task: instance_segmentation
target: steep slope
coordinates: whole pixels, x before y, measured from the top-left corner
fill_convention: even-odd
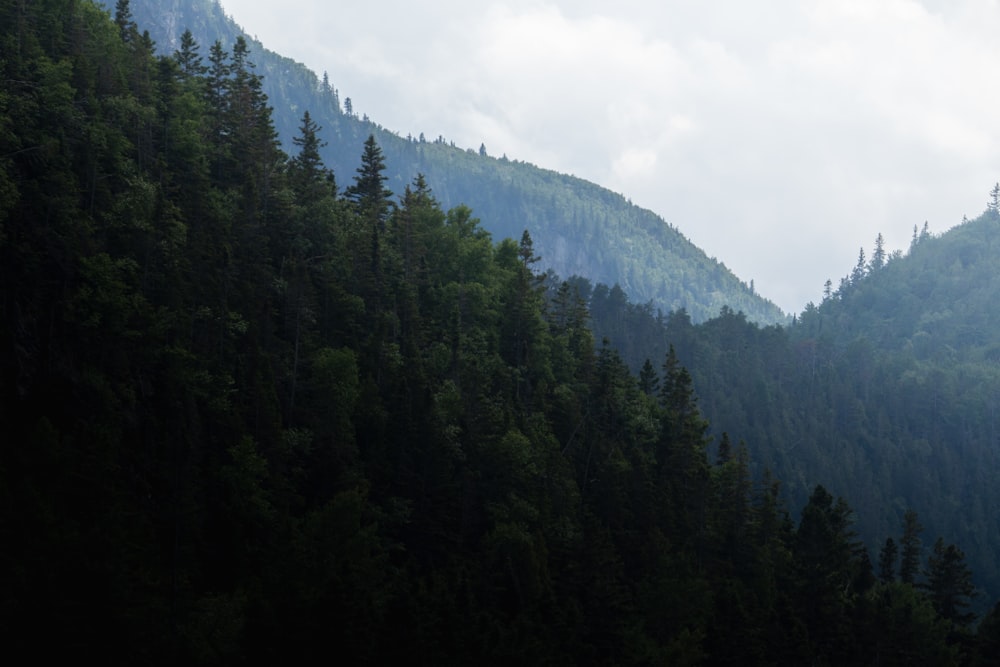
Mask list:
[[[785,514],[774,483],[753,489],[747,451],[721,438],[713,465],[705,458],[707,424],[695,402],[689,373],[669,354],[658,391],[648,372],[635,380],[611,346],[595,347],[585,311],[562,286],[551,300],[531,268],[531,247],[507,239],[495,245],[464,208],[443,212],[425,187],[413,189],[395,211],[385,207],[377,147],[365,153],[362,207],[336,197],[306,125],[300,153],[286,161],[238,40],[226,80],[153,56],[152,47],[127,20],[115,25],[89,1],[0,2],[0,78],[9,83],[0,102],[0,366],[0,561],[0,625],[9,653],[56,663],[95,653],[111,664],[702,664],[706,665],[865,664],[882,655],[899,664],[985,664],[997,655],[1000,608],[971,635],[969,573],[959,548],[938,542],[930,587],[875,580],[870,560],[854,539],[850,506],[817,484],[797,525]],[[779,327],[761,330],[728,311],[699,328],[705,341],[732,344],[741,333],[766,332],[751,348],[764,349]],[[668,330],[690,335],[692,324],[680,312],[669,319]],[[621,290],[597,287],[593,301],[623,302]]]
[[[995,482],[1000,462],[1000,217],[992,210],[939,236],[918,234],[907,254],[878,267],[870,264],[859,269],[818,306],[810,305],[790,328],[760,327],[731,311],[697,326],[682,313],[658,321],[648,309],[624,303],[623,294],[598,286],[590,300],[596,337],[607,336],[636,372],[648,357],[658,369],[670,344],[693,374],[702,409],[717,433],[728,432],[745,439],[761,474],[766,466],[780,481],[794,512],[806,504],[813,480],[822,478],[832,491],[845,497],[860,514],[859,531],[874,555],[888,536],[898,540],[904,511],[914,508],[924,526],[924,561],[936,537],[962,544],[986,602],[1000,590],[1000,570],[995,555],[1000,549],[1000,488]]]
[[[669,311],[684,307],[697,322],[717,314],[723,305],[746,313],[751,320],[766,323],[785,322],[786,317],[776,305],[760,296],[719,261],[709,257],[658,215],[631,204],[626,198],[588,182],[506,158],[496,158],[456,147],[442,140],[430,142],[411,137],[403,138],[365,118],[343,113],[337,90],[300,64],[272,52],[248,37],[258,72],[264,76],[264,88],[275,110],[275,124],[288,149],[304,110],[323,128],[322,137],[328,143],[322,157],[337,175],[341,187],[350,184],[364,140],[373,133],[387,158],[388,186],[399,195],[418,173],[422,173],[445,208],[466,203],[495,238],[518,237],[528,228],[545,267],[563,276],[578,274],[596,282],[619,283],[635,302],[652,302],[656,308]],[[148,29],[161,52],[173,53],[185,28],[190,29],[205,55],[215,39],[229,46],[242,31],[212,0],[131,0],[132,12],[140,28]],[[105,6],[113,9],[115,2],[104,0]]]
[[[891,261],[881,269],[868,271],[864,280],[845,285],[831,298],[824,301],[815,313],[826,326],[833,326],[841,336],[864,336],[882,349],[908,353],[921,360],[936,359],[941,362],[995,362],[1000,354],[1000,312],[997,308],[997,297],[1000,293],[1000,215],[993,209],[976,219],[966,221],[938,237],[915,233],[908,255],[901,261]]]
[[[997,412],[1000,395],[1000,254],[1000,217],[994,209],[937,237],[917,233],[907,255],[878,268],[869,267],[817,307],[804,313],[790,335],[797,350],[826,350],[824,363],[832,370],[831,396],[837,396],[839,451],[856,453],[852,466],[858,479],[868,480],[871,506],[913,507],[926,516],[926,545],[938,534],[969,540],[966,546],[981,575],[980,582],[993,595],[1000,586],[1000,569],[995,556],[1000,547],[1000,521],[994,508],[1000,506],[1000,490],[994,481],[1000,468],[1000,423]]]

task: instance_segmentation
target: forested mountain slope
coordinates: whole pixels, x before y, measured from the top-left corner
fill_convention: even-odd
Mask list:
[[[1000,640],[1000,608],[976,626],[968,610],[974,580],[961,547],[929,535],[922,553],[914,549],[915,515],[892,527],[901,549],[882,549],[877,566],[852,529],[866,518],[817,482],[793,520],[774,479],[752,479],[755,453],[722,435],[712,442],[687,369],[673,352],[636,379],[612,346],[594,343],[587,308],[569,281],[557,286],[538,273],[531,236],[494,240],[464,206],[443,211],[428,183],[418,176],[399,194],[384,188],[385,158],[374,139],[365,142],[353,180],[338,192],[319,154],[315,123],[304,113],[289,156],[282,150],[245,42],[237,38],[229,55],[213,47],[207,67],[188,41],[174,57],[158,57],[119,1],[114,23],[90,1],[0,2],[0,217],[0,635],[7,660],[62,664],[91,654],[110,664],[476,664],[627,665],[990,664]],[[774,337],[729,312],[702,328],[732,345],[739,335]],[[690,355],[722,348],[690,345],[695,326],[677,314],[672,334]],[[927,496],[926,507],[955,517],[949,500]],[[755,371],[746,381],[767,391],[775,378]],[[591,302],[618,300],[622,291],[597,288]],[[738,347],[717,368],[745,364]]]
[[[793,508],[803,507],[811,490],[811,480],[820,479],[860,510],[859,533],[873,549],[892,534],[907,509],[917,510],[928,532],[963,544],[984,593],[980,601],[992,600],[1000,588],[1000,516],[995,509],[1000,506],[1000,363],[1000,215],[994,209],[939,236],[917,231],[906,255],[886,257],[876,246],[818,306],[810,305],[790,328],[759,327],[732,310],[697,326],[682,312],[659,318],[648,307],[626,304],[623,292],[598,285],[589,301],[596,336],[607,336],[637,373],[648,356],[656,364],[671,344],[692,373],[702,408],[718,434],[726,430],[745,439],[759,465],[768,467],[781,481]]]
[[[524,229],[530,230],[543,266],[563,276],[578,274],[595,281],[620,284],[634,302],[650,302],[666,312],[684,307],[697,322],[717,314],[724,305],[747,314],[751,320],[767,323],[787,321],[785,315],[771,302],[757,294],[719,261],[709,257],[658,215],[630,203],[625,197],[583,180],[513,160],[482,155],[477,151],[455,147],[443,139],[423,141],[422,137],[402,137],[366,118],[344,113],[340,94],[326,81],[298,63],[267,50],[263,45],[247,36],[250,52],[274,111],[275,125],[284,144],[288,149],[303,112],[307,110],[322,129],[319,136],[328,144],[321,149],[322,158],[344,184],[353,174],[364,139],[373,133],[386,158],[388,186],[399,193],[416,173],[423,173],[445,208],[464,203],[473,208],[484,227],[498,238],[518,238]],[[131,0],[131,9],[140,29],[148,29],[161,52],[170,54],[178,47],[181,33],[188,27],[205,52],[217,38],[227,50],[241,31],[213,0]],[[104,5],[113,10],[115,1],[104,0]]]

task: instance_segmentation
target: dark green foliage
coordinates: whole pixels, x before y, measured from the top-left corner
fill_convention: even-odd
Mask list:
[[[996,467],[997,422],[993,400],[1000,392],[996,350],[1000,349],[995,302],[1000,296],[994,249],[999,239],[996,217],[988,214],[936,237],[918,228],[914,247],[904,256],[890,253],[881,269],[867,268],[858,282],[830,294],[820,306],[810,305],[790,328],[762,327],[728,308],[698,326],[681,310],[664,315],[650,304],[629,304],[620,288],[595,285],[590,302],[595,337],[607,337],[633,371],[639,374],[646,359],[666,354],[671,345],[690,372],[712,434],[739,433],[754,453],[754,478],[767,466],[781,479],[791,509],[804,508],[811,492],[810,481],[821,479],[830,490],[848,497],[858,510],[857,531],[874,556],[891,534],[898,549],[894,574],[908,584],[921,580],[920,522],[928,533],[961,545],[984,595],[973,602],[976,611],[1000,589],[1000,565],[995,557],[1000,520],[993,509],[1000,501],[991,473]],[[917,525],[900,533],[908,509]]]
[[[392,208],[391,198],[393,193],[383,185],[388,178],[384,173],[386,169],[384,156],[373,135],[369,135],[365,142],[361,160],[361,166],[356,169],[355,183],[345,191],[346,197],[355,204],[358,214],[363,218],[383,228]],[[318,146],[316,146],[315,160],[319,159]]]
[[[972,663],[977,667],[983,667],[1000,664],[1000,603],[997,603],[989,613],[983,618],[978,627],[977,631]]]
[[[898,553],[898,547],[892,538],[888,536],[879,554],[879,579],[884,583],[888,583],[894,581],[896,577],[896,568]]]
[[[926,572],[926,587],[931,602],[937,613],[942,619],[961,627],[968,626],[976,615],[966,611],[975,592],[972,580],[972,574],[965,562],[965,554],[953,544],[945,545],[943,539],[938,538],[929,557]]]
[[[705,321],[725,305],[744,312],[753,320],[767,323],[786,322],[788,318],[774,304],[757,294],[719,261],[707,256],[664,219],[597,185],[514,160],[490,157],[482,145],[479,150],[458,148],[441,138],[431,142],[399,135],[368,120],[350,106],[350,98],[345,98],[342,110],[338,91],[304,66],[265,49],[263,45],[246,37],[251,56],[264,79],[262,88],[275,107],[274,125],[291,153],[303,111],[309,110],[314,121],[325,129],[329,144],[320,151],[325,163],[340,175],[356,173],[358,152],[370,136],[380,148],[386,164],[384,185],[399,194],[417,173],[425,174],[445,209],[467,204],[476,210],[484,227],[496,238],[518,238],[524,228],[529,229],[545,266],[564,276],[578,274],[609,284],[619,282],[634,301],[651,302],[664,311],[686,308],[696,321]],[[135,20],[149,31],[165,53],[180,48],[184,29],[190,29],[196,40],[207,45],[219,40],[225,50],[231,50],[242,32],[212,0],[176,0],[167,7],[155,0],[130,0]]]
[[[618,350],[595,342],[588,325],[596,310],[620,321],[651,308],[631,306],[621,290],[535,273],[538,249],[530,232],[495,243],[465,206],[444,211],[422,174],[389,207],[378,143],[366,144],[351,197],[339,197],[331,171],[318,155],[320,127],[304,112],[290,159],[277,145],[272,113],[245,40],[214,44],[204,71],[191,38],[173,56],[154,58],[149,41],[129,35],[90,2],[0,3],[3,72],[0,210],[0,476],[4,585],[0,591],[0,624],[9,654],[47,662],[96,655],[113,664],[402,664],[880,664],[987,659],[995,624],[989,616],[977,645],[965,629],[970,580],[962,551],[942,544],[928,563],[928,595],[905,583],[875,583],[866,551],[854,537],[852,508],[821,487],[813,488],[796,527],[775,481],[755,471],[748,447],[721,436],[710,464],[711,429],[683,358],[700,351],[696,328],[683,310],[660,320],[677,346],[664,348],[662,375],[649,363],[639,382]],[[734,346],[717,360],[761,381],[758,394],[777,392],[764,368],[788,338],[726,310],[702,329]],[[742,357],[753,339],[775,354],[768,362]]]
[[[919,571],[921,556],[921,541],[919,536],[923,529],[918,520],[917,513],[908,509],[904,516],[901,542],[900,579],[903,583],[914,584]]]

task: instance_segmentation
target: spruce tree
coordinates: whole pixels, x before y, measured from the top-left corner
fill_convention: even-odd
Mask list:
[[[199,53],[200,48],[189,29],[186,29],[181,37],[180,48],[174,53],[174,58],[178,64],[181,75],[185,78],[194,78],[204,76],[207,70]]]
[[[975,618],[975,613],[964,611],[969,607],[971,598],[976,594],[972,581],[972,574],[965,562],[965,556],[962,550],[952,544],[945,546],[943,539],[939,537],[934,544],[933,551],[929,557],[925,575],[927,580],[924,586],[938,615],[958,626],[968,626]]]
[[[388,178],[384,173],[386,166],[383,153],[372,134],[365,142],[361,160],[361,166],[357,168],[354,184],[345,191],[346,198],[354,203],[357,213],[370,224],[376,224],[379,233],[384,232],[387,219],[393,208],[391,200],[393,192],[384,186]]]
[[[893,539],[889,536],[886,540],[879,554],[879,580],[887,583],[895,580],[895,570],[898,553],[898,548]]]
[[[638,381],[640,390],[648,396],[655,396],[659,390],[660,382],[657,373],[648,357],[641,368]]]
[[[136,31],[136,24],[134,23],[130,5],[130,0],[117,0],[114,15],[114,20],[120,32],[121,37],[124,42],[130,42],[135,35]]]
[[[869,265],[870,271],[877,271],[884,267],[887,257],[885,249],[885,243],[883,235],[880,233],[876,236],[875,246]]]
[[[901,582],[911,584],[915,583],[915,579],[920,567],[921,547],[920,534],[923,528],[918,519],[917,513],[911,509],[904,514],[903,532],[901,542],[901,556],[899,572],[899,578]]]
[[[318,137],[322,129],[312,118],[308,110],[303,115],[299,129],[299,135],[293,138],[293,143],[299,148],[299,152],[289,161],[289,173],[291,184],[302,203],[310,203],[327,194],[335,194],[336,187],[332,172],[324,167],[319,151],[327,144]]]

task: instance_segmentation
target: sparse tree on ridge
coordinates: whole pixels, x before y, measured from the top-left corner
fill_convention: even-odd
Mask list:
[[[871,271],[877,271],[884,267],[887,257],[885,249],[885,243],[883,235],[879,233],[875,242],[875,247],[869,265]]]

